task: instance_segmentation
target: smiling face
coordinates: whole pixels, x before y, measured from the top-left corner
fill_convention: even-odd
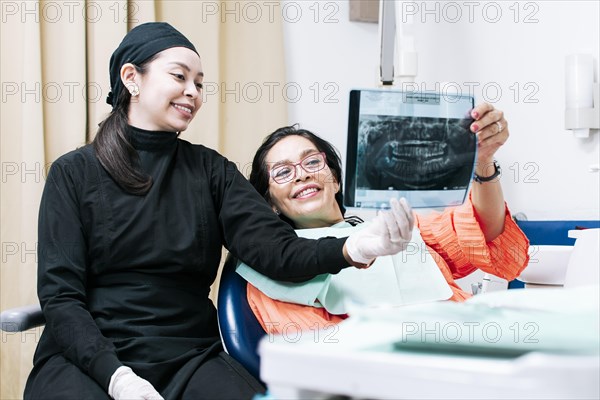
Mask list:
[[[320,171],[310,173],[305,171],[301,166],[297,164],[295,178],[285,183],[276,183],[271,176],[269,183],[269,197],[274,210],[278,210],[284,215],[293,221],[296,227],[300,229],[330,226],[344,220],[339,207],[335,199],[335,195],[341,188],[327,165]],[[301,136],[294,135],[283,138],[268,151],[265,160],[269,174],[273,168],[283,164],[295,164],[300,162],[308,156],[317,154],[321,151],[309,140]]]
[[[133,82],[139,86],[139,96],[131,98],[128,115],[129,123],[136,127],[148,130],[158,130],[174,132],[180,132],[185,130],[202,104],[201,92],[203,76],[202,68],[199,56],[191,50],[183,47],[174,47],[163,51],[148,65],[148,69],[143,74],[130,67],[129,72],[122,70],[121,74],[125,88]]]

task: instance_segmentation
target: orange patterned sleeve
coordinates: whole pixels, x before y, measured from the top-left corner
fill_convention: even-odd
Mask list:
[[[468,275],[478,269],[502,278],[509,280],[516,278],[526,266],[529,259],[528,252],[529,240],[512,219],[508,206],[506,209],[504,232],[491,242],[486,242],[484,235],[477,220],[470,196],[463,205],[447,209],[440,213],[434,212],[424,216],[417,216],[417,223],[424,241],[437,254],[432,254],[447,278],[449,272],[454,280]]]

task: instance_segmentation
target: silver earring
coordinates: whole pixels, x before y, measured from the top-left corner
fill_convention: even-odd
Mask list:
[[[281,214],[280,210],[276,209],[274,210],[276,214],[276,215],[280,215]]]

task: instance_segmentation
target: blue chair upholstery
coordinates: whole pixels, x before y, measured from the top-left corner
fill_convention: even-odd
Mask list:
[[[531,245],[562,245],[573,246],[576,239],[568,238],[568,230],[592,228],[600,228],[600,221],[590,220],[577,220],[555,221],[530,221],[516,220],[517,224],[529,239]]]
[[[238,260],[229,255],[224,265],[219,286],[217,305],[219,328],[224,347],[228,354],[239,362],[255,377],[260,380],[259,370],[260,360],[257,350],[258,343],[266,334],[252,312],[247,300],[247,283],[235,270]]]

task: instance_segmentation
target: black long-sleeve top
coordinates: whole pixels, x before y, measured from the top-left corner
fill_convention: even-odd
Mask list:
[[[44,190],[39,215],[39,251],[38,294],[46,320],[46,326],[36,352],[35,363],[41,363],[59,352],[107,389],[111,374],[121,365],[129,365],[160,389],[168,386],[171,379],[190,361],[219,340],[214,306],[208,297],[210,284],[215,280],[223,245],[237,257],[266,275],[279,280],[303,280],[322,273],[336,273],[348,265],[342,254],[344,239],[325,238],[315,241],[298,238],[291,227],[279,220],[270,208],[232,163],[213,150],[178,139],[175,133],[146,131],[130,128],[130,141],[139,154],[141,169],[153,177],[153,185],[146,195],[131,195],[122,190],[99,163],[92,146],[86,146],[62,156],[51,167]]]

